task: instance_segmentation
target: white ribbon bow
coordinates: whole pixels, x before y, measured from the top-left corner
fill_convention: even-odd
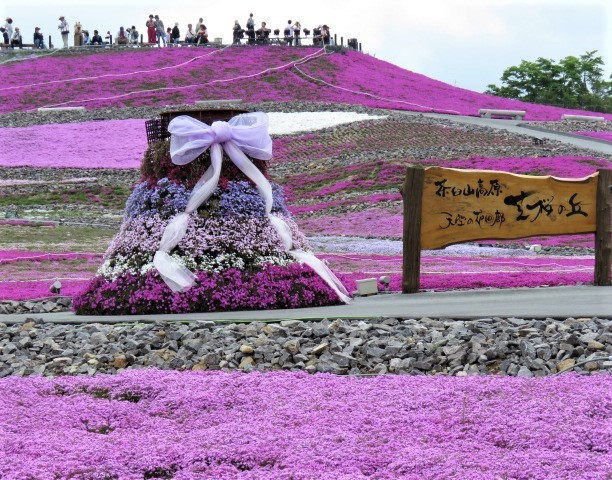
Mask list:
[[[168,130],[171,135],[170,153],[174,164],[183,165],[190,163],[209,148],[211,149],[211,166],[207,169],[194,188],[189,199],[185,212],[176,215],[165,228],[158,250],[152,262],[168,286],[175,292],[184,292],[194,285],[196,277],[191,271],[171,257],[169,253],[181,240],[186,233],[189,216],[194,211],[212,195],[217,186],[221,171],[223,150],[232,161],[256,186],[265,203],[265,212],[279,236],[286,250],[299,262],[309,266],[332,288],[343,302],[349,303],[350,299],[345,288],[331,270],[311,253],[300,250],[294,250],[290,229],[284,220],[271,214],[273,201],[271,185],[262,173],[249,159],[244,153],[261,160],[269,160],[272,156],[272,141],[268,133],[268,118],[265,113],[258,112],[238,115],[226,122],[216,121],[210,126],[188,116],[178,116],[169,123]]]

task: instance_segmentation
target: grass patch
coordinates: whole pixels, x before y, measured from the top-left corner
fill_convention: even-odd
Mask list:
[[[118,185],[120,186],[88,187],[50,187],[50,190],[27,193],[11,194],[0,194],[0,207],[9,206],[61,205],[62,204],[93,204],[105,207],[122,210],[127,199],[131,193],[130,187]]]
[[[0,225],[0,250],[47,251],[51,252],[82,251],[97,253],[104,253],[117,231],[107,229],[90,227],[63,226],[17,225]]]

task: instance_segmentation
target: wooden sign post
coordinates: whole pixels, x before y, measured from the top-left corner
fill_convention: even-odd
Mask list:
[[[437,167],[422,169],[408,167],[403,191],[404,203],[404,222],[403,293],[413,293],[419,291],[420,249],[437,249],[453,244],[472,240],[525,238],[530,236],[587,233],[595,232],[595,285],[612,285],[612,215],[611,200],[612,170],[603,170],[583,179],[561,179],[549,176],[537,177],[494,171],[449,169]]]

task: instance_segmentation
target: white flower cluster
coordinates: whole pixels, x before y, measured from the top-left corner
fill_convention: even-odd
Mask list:
[[[233,253],[224,253],[214,256],[210,255],[200,256],[197,259],[189,256],[181,256],[175,253],[171,255],[178,263],[193,271],[197,271],[220,272],[226,269],[235,268],[242,270],[246,267],[244,259]],[[139,257],[137,262],[143,265],[139,267],[135,265],[135,257],[127,257],[122,255],[118,255],[111,259],[106,259],[98,270],[97,275],[102,276],[111,280],[115,280],[119,275],[130,273],[136,275],[144,275],[151,270],[155,269],[153,262],[153,255],[146,255],[145,258]],[[258,256],[253,262],[256,266],[271,265],[285,266],[293,262],[291,258],[285,254]]]
[[[99,268],[97,272],[97,276],[102,276],[111,280],[115,280],[120,274],[131,273],[135,275],[141,275],[154,268],[152,261],[154,257],[150,254],[145,257],[147,258],[138,257],[138,263],[140,264],[144,260],[143,266],[139,266],[135,263],[136,257],[129,257],[119,254],[118,253],[115,257],[106,259]]]

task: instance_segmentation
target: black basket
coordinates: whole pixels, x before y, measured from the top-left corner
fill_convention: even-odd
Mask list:
[[[168,126],[172,119],[182,115],[187,115],[209,125],[216,121],[226,121],[239,114],[248,113],[248,111],[240,109],[208,109],[206,110],[192,110],[174,111],[161,113],[159,118],[155,118],[145,122],[146,131],[148,144],[161,140],[169,139]]]

